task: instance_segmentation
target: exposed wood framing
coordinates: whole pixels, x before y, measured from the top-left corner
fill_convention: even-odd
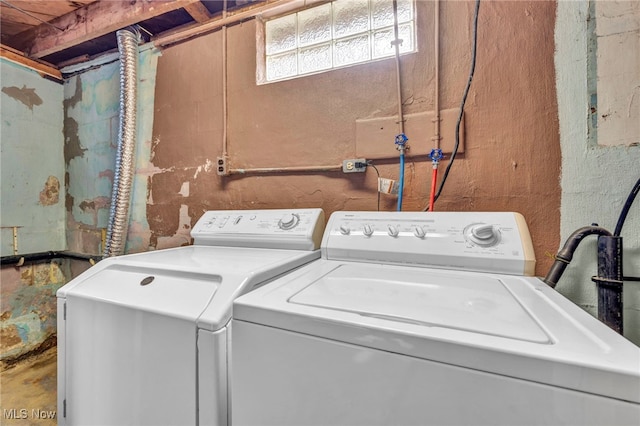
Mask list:
[[[0,45],[0,57],[34,70],[42,75],[46,75],[52,77],[57,80],[62,81],[62,76],[60,71],[52,65],[28,58],[21,53],[5,45]]]
[[[25,31],[34,26],[40,25],[42,20],[47,21],[55,17],[71,12],[77,8],[93,2],[95,0],[69,0],[65,1],[57,0],[3,0],[0,4],[0,23],[3,35],[13,35]]]
[[[229,11],[226,17],[217,16],[203,23],[186,25],[163,33],[152,39],[156,46],[165,46],[195,37],[215,30],[227,25],[231,25],[238,22],[255,17],[259,15],[266,16],[273,16],[309,6],[328,2],[329,0],[268,0],[255,6],[251,6],[237,10]]]
[[[197,22],[204,22],[211,19],[211,15],[207,8],[200,2],[196,2],[184,6],[185,11]]]
[[[137,23],[195,3],[200,0],[111,0],[92,3],[77,10],[50,21],[53,26],[65,29],[61,32],[49,25],[42,25],[14,36],[11,44],[24,51],[32,58],[40,58],[63,50],[78,44],[118,30]]]

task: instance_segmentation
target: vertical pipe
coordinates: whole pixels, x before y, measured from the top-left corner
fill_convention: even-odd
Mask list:
[[[398,25],[397,0],[393,0],[392,4],[393,8],[394,26],[394,37],[395,55],[396,75],[397,91],[398,113],[398,122],[399,134],[395,141],[400,152],[400,167],[398,192],[397,211],[402,211],[402,203],[404,183],[404,179],[406,140],[404,133],[404,121],[402,99],[402,85],[400,61],[400,43]],[[401,136],[405,139],[401,144],[397,144],[397,138]]]
[[[440,117],[439,94],[439,58],[440,54],[439,49],[439,36],[440,32],[439,28],[440,14],[440,0],[435,0],[434,25],[434,58],[435,80],[434,107],[435,111],[434,126],[434,149],[440,149]]]
[[[621,335],[623,332],[623,317],[622,312],[623,304],[622,300],[623,282],[622,247],[622,237],[616,236],[598,236],[598,276],[593,278],[597,285],[598,291],[598,319],[615,331]]]
[[[222,137],[223,141],[222,153],[222,157],[226,162],[228,155],[228,137],[227,132],[228,118],[228,114],[227,110],[228,106],[227,94],[227,27],[225,24],[222,28],[222,78],[223,126],[223,133]],[[223,0],[223,4],[222,19],[224,20],[227,16],[227,0]]]
[[[120,55],[120,105],[118,145],[116,155],[110,212],[106,241],[103,251],[103,256],[107,257],[120,255],[124,253],[127,234],[129,214],[129,206],[131,199],[131,192],[135,163],[134,159],[137,127],[137,70],[139,53],[138,48],[139,34],[128,30],[121,30],[116,33]]]
[[[400,44],[398,26],[397,0],[393,0],[394,29],[395,62],[396,68],[396,76],[397,90],[399,130],[399,134],[404,134],[404,121],[402,103],[402,82],[401,78],[400,55]]]

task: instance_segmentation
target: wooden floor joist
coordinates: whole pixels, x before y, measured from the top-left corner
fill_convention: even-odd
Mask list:
[[[12,62],[16,63],[31,69],[39,73],[53,78],[60,81],[63,81],[62,75],[59,69],[50,64],[35,60],[29,58],[20,52],[5,45],[0,45],[0,57]]]

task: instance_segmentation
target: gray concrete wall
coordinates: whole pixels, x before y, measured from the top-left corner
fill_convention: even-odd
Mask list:
[[[562,166],[561,239],[562,243],[576,229],[594,223],[613,231],[624,203],[634,184],[640,176],[640,146],[600,146],[590,136],[588,131],[589,109],[588,82],[590,77],[588,64],[590,41],[588,28],[589,6],[587,1],[560,1],[558,5],[557,19],[555,33],[558,104],[562,153]],[[597,311],[597,295],[595,287],[590,278],[596,274],[596,237],[590,237],[583,242],[576,252],[573,260],[556,289],[594,315]],[[636,200],[628,216],[622,233],[624,240],[624,274],[630,276],[640,276],[640,200]],[[640,283],[627,281],[624,288],[624,319],[625,337],[640,345]],[[618,56],[624,56],[625,52],[619,52]]]
[[[103,233],[107,229],[118,138],[119,112],[119,62],[116,54],[111,62],[103,64],[85,64],[86,69],[65,80],[64,91],[64,124],[65,146],[64,155],[67,177],[66,200],[67,237],[69,250],[89,254],[101,254]],[[127,244],[127,253],[148,250],[150,234],[146,217],[147,179],[152,172],[149,168],[153,114],[157,51],[146,48],[140,54],[138,74],[139,81],[137,122],[138,126],[135,173],[133,184]]]
[[[0,79],[2,87],[0,97],[2,116],[0,125],[1,139],[0,189],[2,196],[0,211],[1,236],[0,241],[0,255],[5,256],[14,254],[13,226],[17,232],[17,253],[21,254],[65,249],[64,170],[63,152],[62,113],[61,107],[63,92],[62,84],[43,78],[36,72],[0,58]]]

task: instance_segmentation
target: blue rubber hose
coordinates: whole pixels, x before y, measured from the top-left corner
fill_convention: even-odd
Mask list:
[[[404,150],[401,150],[400,155],[400,170],[399,179],[398,194],[397,211],[402,211],[402,203],[403,193],[404,181],[405,159]]]

